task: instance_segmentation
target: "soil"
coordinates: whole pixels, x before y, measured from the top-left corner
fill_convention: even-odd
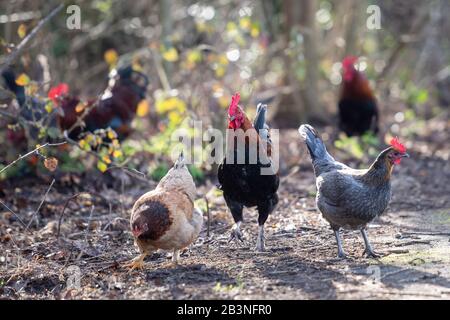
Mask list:
[[[403,161],[395,170],[393,177],[393,196],[387,212],[369,226],[368,234],[374,248],[385,256],[379,259],[362,258],[364,248],[362,238],[358,232],[343,232],[343,242],[350,259],[338,260],[334,235],[315,207],[315,189],[314,178],[306,151],[301,145],[296,130],[281,131],[281,147],[281,158],[290,160],[282,164],[282,177],[279,206],[266,223],[267,252],[261,253],[254,252],[257,230],[257,212],[251,209],[245,211],[243,228],[245,243],[227,243],[233,220],[215,186],[213,180],[198,187],[198,198],[208,197],[209,215],[205,212],[205,227],[196,243],[183,253],[178,267],[171,265],[171,252],[158,252],[147,258],[145,269],[130,272],[121,265],[137,255],[128,224],[129,211],[135,200],[143,193],[154,187],[155,183],[132,179],[128,175],[113,173],[103,179],[97,176],[55,175],[55,181],[40,209],[36,213],[53,177],[9,180],[1,184],[0,199],[10,210],[0,204],[0,297],[8,299],[415,299],[450,299],[450,188],[449,139],[428,132],[429,139],[419,135],[410,149],[411,158]],[[348,159],[349,164],[365,166],[371,162]],[[342,154],[331,148],[337,158],[342,161]],[[203,199],[197,205],[204,206]]]

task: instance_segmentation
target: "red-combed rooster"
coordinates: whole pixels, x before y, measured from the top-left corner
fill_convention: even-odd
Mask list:
[[[14,72],[9,69],[2,73],[6,86],[15,94],[20,107],[19,116],[38,129],[44,124],[41,123],[45,118],[52,128],[58,126],[62,131],[70,130],[69,137],[76,140],[80,133],[87,131],[93,132],[98,129],[104,129],[110,127],[116,131],[119,139],[126,138],[131,132],[131,122],[135,117],[138,104],[145,96],[148,84],[148,79],[143,73],[135,71],[130,65],[110,72],[108,86],[99,100],[89,100],[84,108],[78,108],[81,102],[80,98],[68,95],[69,87],[64,83],[50,89],[48,96],[56,106],[56,119],[54,114],[49,115],[45,109],[45,104],[32,97],[26,97],[24,87],[16,84]],[[22,130],[10,131],[11,141],[16,141],[19,137],[22,141],[26,136]],[[77,123],[77,119],[82,116],[86,109],[90,110],[80,123]]]
[[[256,247],[256,251],[265,251],[264,225],[270,213],[275,209],[278,202],[277,190],[279,186],[279,176],[271,170],[271,174],[266,174],[261,170],[270,168],[272,164],[268,161],[271,154],[271,144],[268,127],[265,122],[266,106],[262,104],[258,106],[256,118],[253,125],[238,104],[240,96],[237,93],[233,98],[228,111],[229,119],[228,128],[235,132],[240,130],[246,134],[245,143],[234,143],[233,146],[227,145],[227,155],[218,169],[218,178],[223,195],[227,205],[231,212],[235,223],[231,233],[230,239],[236,239],[243,240],[240,226],[243,220],[243,208],[256,206],[259,214],[258,219],[259,230]],[[265,156],[257,156],[255,163],[251,163],[251,153],[259,153],[259,148],[264,148],[262,154]],[[245,161],[239,162],[239,158],[244,158],[245,155]],[[263,146],[267,144],[267,149]]]
[[[368,81],[363,73],[355,68],[355,63],[357,62],[357,58],[353,56],[348,56],[342,60],[343,74],[343,79],[340,97],[338,104],[339,114],[339,128],[349,136],[362,135],[367,132],[378,133],[378,108],[376,100]]]
[[[338,247],[338,256],[344,259],[345,253],[342,247],[339,231],[341,228],[361,231],[365,244],[365,254],[370,257],[380,256],[374,252],[367,237],[366,228],[367,224],[385,211],[391,198],[391,186],[390,181],[394,165],[398,165],[403,157],[409,157],[404,146],[395,138],[391,140],[391,145],[379,154],[377,158],[368,169],[361,170],[353,169],[335,160],[327,151],[325,145],[315,129],[309,125],[301,125],[299,131],[306,144],[310,154],[316,178],[317,193],[316,204],[323,216],[329,223],[335,234]]]
[[[62,115],[58,116],[59,127],[63,130],[71,130],[68,136],[75,140],[81,132],[88,131],[92,132],[98,129],[104,129],[110,127],[117,132],[119,139],[125,139],[131,132],[131,123],[135,116],[139,102],[145,98],[148,83],[148,79],[143,73],[133,70],[132,66],[128,66],[117,70],[113,70],[110,75],[109,84],[99,100],[92,100],[88,102],[85,108],[77,108],[81,101],[80,98],[61,95],[60,97],[53,97],[62,111]],[[86,108],[90,110],[83,120],[86,126],[85,128],[77,124],[77,118],[81,117]]]

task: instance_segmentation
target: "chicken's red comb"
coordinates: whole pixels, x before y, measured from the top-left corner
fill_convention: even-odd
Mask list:
[[[57,99],[60,97],[65,95],[68,94],[69,90],[69,86],[65,83],[60,83],[60,84],[56,86],[51,88],[48,93],[48,98],[52,100],[55,103],[57,103]]]
[[[232,97],[231,103],[229,107],[229,115],[232,116],[234,115],[237,109],[238,104],[240,99],[240,95],[241,94],[237,93]]]
[[[343,59],[342,64],[344,68],[347,68],[353,65],[358,59],[356,56],[347,56]]]
[[[405,153],[406,151],[406,147],[399,141],[398,137],[396,137],[391,139],[390,144],[395,150],[401,153]]]

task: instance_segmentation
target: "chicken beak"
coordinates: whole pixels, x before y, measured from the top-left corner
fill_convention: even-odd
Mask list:
[[[410,157],[408,153],[405,153],[400,156],[403,158],[409,158]]]

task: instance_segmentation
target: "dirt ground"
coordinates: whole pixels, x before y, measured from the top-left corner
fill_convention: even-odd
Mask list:
[[[199,199],[207,194],[209,209],[209,221],[205,211],[205,226],[198,241],[187,251],[182,254],[181,265],[173,267],[170,261],[171,253],[159,252],[147,258],[145,270],[129,272],[120,265],[137,254],[128,226],[129,210],[139,195],[154,187],[154,183],[123,179],[118,184],[110,176],[107,188],[98,176],[65,176],[57,178],[40,210],[34,215],[52,179],[19,179],[1,184],[0,199],[10,210],[0,205],[0,297],[8,299],[274,299],[450,299],[450,174],[448,133],[430,133],[438,140],[432,147],[419,137],[410,150],[412,157],[403,161],[395,170],[393,178],[393,198],[386,213],[370,225],[368,233],[375,249],[385,255],[379,259],[368,259],[361,256],[364,248],[362,239],[358,232],[344,232],[343,237],[344,247],[351,258],[346,260],[338,260],[334,235],[315,208],[314,198],[315,192],[314,178],[309,161],[294,129],[281,132],[282,139],[281,158],[289,157],[289,163],[283,163],[279,207],[266,223],[267,253],[254,253],[257,229],[257,213],[253,210],[245,210],[243,229],[246,240],[242,245],[227,242],[232,220],[221,196],[210,181],[198,188]]]

